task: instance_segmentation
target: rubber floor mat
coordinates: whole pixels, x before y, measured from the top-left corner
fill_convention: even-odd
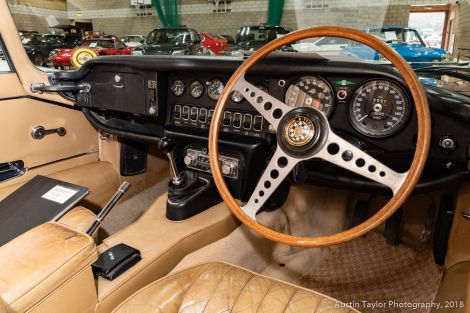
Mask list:
[[[346,303],[364,313],[373,312],[391,312],[395,313],[410,312],[429,312],[433,303],[442,275],[442,269],[434,263],[430,249],[415,250],[403,245],[393,246],[388,244],[383,236],[372,232],[365,236],[344,244],[340,246],[334,251],[311,272],[300,279],[297,283],[302,286],[328,295]]]

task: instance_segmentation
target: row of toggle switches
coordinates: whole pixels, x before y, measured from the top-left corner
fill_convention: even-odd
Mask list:
[[[224,114],[221,127],[228,127],[234,129],[236,129],[259,132],[263,131],[264,126],[264,118],[260,115],[254,115],[247,113],[225,111]],[[200,125],[204,125],[209,127],[213,114],[214,110],[202,107],[182,105],[175,105],[173,108],[173,120],[180,122],[194,123]]]

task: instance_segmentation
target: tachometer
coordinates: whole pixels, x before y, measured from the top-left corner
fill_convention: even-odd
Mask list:
[[[385,80],[374,80],[366,83],[361,86],[354,92],[349,108],[349,114],[350,120],[355,129],[365,135],[372,137],[385,137],[394,134],[403,128],[410,114],[410,107],[408,98],[403,90],[395,83]]]
[[[300,107],[304,106],[317,108],[328,117],[332,114],[334,107],[334,99],[333,92],[330,86],[326,81],[319,77],[313,76],[305,76],[297,80],[288,87],[285,97],[285,103],[292,107]]]

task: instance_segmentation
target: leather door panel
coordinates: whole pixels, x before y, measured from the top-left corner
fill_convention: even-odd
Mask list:
[[[97,132],[88,122],[82,112],[69,108],[28,98],[19,98],[0,101],[0,146],[2,150],[0,157],[0,163],[18,160],[22,160],[27,168],[33,168],[67,158],[98,151],[98,137]],[[32,129],[36,126],[43,126],[47,129],[62,127],[66,128],[66,136],[61,136],[54,134],[50,134],[39,140],[33,139],[31,135]]]

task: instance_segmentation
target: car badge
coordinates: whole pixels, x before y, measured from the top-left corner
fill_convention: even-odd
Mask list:
[[[289,120],[286,124],[284,128],[284,134],[285,138],[290,145],[297,147],[305,146],[311,142],[315,134],[315,127],[312,121],[308,117],[304,116],[296,116]]]

